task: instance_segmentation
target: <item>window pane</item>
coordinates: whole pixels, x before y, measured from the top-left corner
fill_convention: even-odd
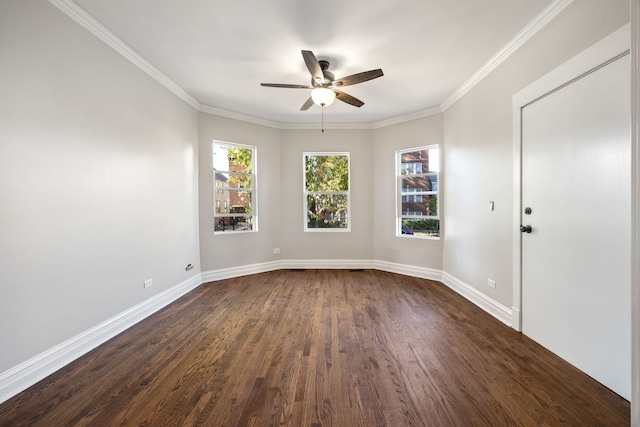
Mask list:
[[[253,158],[252,157],[252,148],[233,146],[226,144],[214,144],[214,168],[216,171],[231,172],[252,173]]]
[[[229,191],[229,204],[231,213],[252,213],[251,204],[252,193],[244,191]]]
[[[348,160],[348,156],[344,155],[305,155],[305,183],[307,191],[348,191],[349,179],[348,173],[349,169]]]
[[[425,148],[419,150],[402,153],[400,161],[401,163],[401,174],[406,175],[420,173],[435,172],[439,171],[439,148]]]
[[[255,176],[253,172],[255,168],[255,147],[250,147],[221,142],[213,142],[214,189],[214,229],[216,234],[228,231],[257,231],[257,219],[255,209]]]
[[[439,148],[437,144],[403,151],[397,151],[396,159],[399,176],[396,224],[398,236],[440,237],[440,231],[438,201],[439,182],[438,178],[439,170]]]
[[[435,219],[403,219],[402,224],[401,233],[407,235],[425,236],[432,237],[439,237],[440,233],[439,220]]]
[[[403,193],[409,192],[424,191],[438,191],[437,175],[431,175],[429,176],[406,177],[402,177],[402,183],[401,181],[402,189]]]
[[[327,194],[307,194],[307,228],[348,228],[347,214],[348,200],[347,195]]]
[[[402,205],[401,216],[438,216],[437,206],[438,208],[437,195],[423,195],[419,196],[403,196],[402,201]]]
[[[216,222],[215,229],[216,232],[229,231],[249,231],[253,230],[253,217],[243,217],[239,216],[237,217],[222,217],[216,218]]]
[[[253,175],[233,174],[216,172],[216,187],[240,188],[246,188],[248,189],[252,187],[253,181],[252,183]]]

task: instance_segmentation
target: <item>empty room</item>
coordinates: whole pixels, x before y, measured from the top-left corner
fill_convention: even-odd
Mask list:
[[[323,2],[291,1],[1,0],[0,19],[0,426],[127,426],[132,425],[285,426],[640,426],[638,350],[638,32],[639,0],[435,0]]]

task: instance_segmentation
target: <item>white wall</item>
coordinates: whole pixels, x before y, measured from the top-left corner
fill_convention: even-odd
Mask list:
[[[197,112],[45,1],[3,0],[0,21],[0,193],[0,373],[178,283],[199,273],[197,190]],[[143,290],[143,280],[153,278],[153,286]],[[186,273],[188,262],[197,267]]]
[[[372,130],[343,130],[327,129],[324,134],[319,130],[283,130],[281,158],[282,183],[281,190],[282,198],[281,213],[282,233],[281,254],[284,259],[337,260],[371,260],[373,255],[373,245],[372,204],[373,194],[372,177],[375,169],[372,165]],[[351,210],[351,232],[303,232],[305,214],[303,207],[303,176],[302,165],[303,153],[312,151],[327,152],[350,152]]]
[[[443,255],[443,270],[508,307],[512,304],[512,212],[513,208],[512,95],[519,90],[620,27],[629,21],[629,2],[625,0],[581,0],[575,2],[557,18],[467,94],[444,113],[445,167],[445,239]],[[497,281],[496,290],[487,286],[488,277]],[[488,211],[489,201],[495,201],[495,212]]]
[[[425,145],[440,144],[441,148],[441,155],[444,150],[443,141],[442,114],[428,117],[387,127],[376,129],[374,135],[373,172],[374,200],[373,210],[374,232],[374,259],[382,261],[438,270],[442,270],[442,244],[444,236],[439,240],[429,240],[396,236],[396,185],[397,181],[396,172],[396,151]],[[440,197],[440,208],[444,206],[441,192]],[[441,218],[441,228],[445,219]]]
[[[208,271],[253,264],[263,263],[279,259],[279,255],[273,255],[273,248],[280,248],[282,223],[281,214],[282,198],[280,190],[281,184],[281,163],[280,130],[205,113],[201,113],[199,118],[200,218],[200,242],[202,270]],[[214,234],[213,203],[214,185],[212,165],[212,148],[213,140],[217,140],[254,146],[257,150],[258,232]]]

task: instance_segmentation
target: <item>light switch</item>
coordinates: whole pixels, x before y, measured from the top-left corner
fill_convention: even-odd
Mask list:
[[[490,211],[494,211],[494,201],[490,201],[489,204],[489,209]]]

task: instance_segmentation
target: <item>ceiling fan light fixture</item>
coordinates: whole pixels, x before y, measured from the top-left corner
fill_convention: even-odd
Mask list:
[[[336,93],[332,90],[328,88],[324,87],[316,87],[311,92],[311,96],[315,104],[319,106],[328,106],[332,104],[336,97]]]

